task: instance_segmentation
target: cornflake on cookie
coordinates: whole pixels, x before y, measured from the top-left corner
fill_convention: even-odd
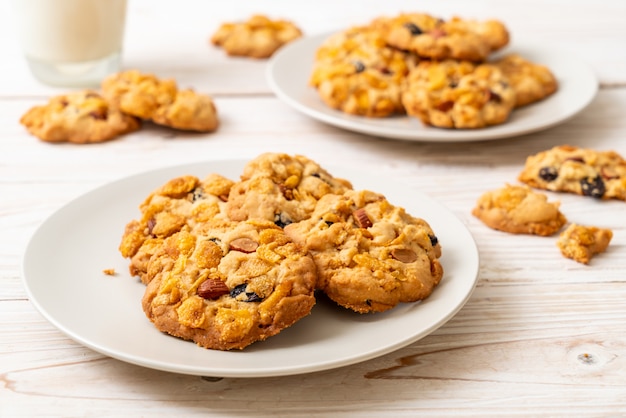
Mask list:
[[[557,242],[558,247],[564,256],[583,264],[588,264],[594,255],[604,252],[607,248],[612,238],[613,234],[610,229],[605,229],[592,226],[585,226],[577,224],[571,224],[560,235]]]
[[[123,113],[94,90],[85,90],[80,92],[56,96],[51,98],[48,103],[42,106],[36,106],[27,111],[20,119],[20,123],[25,126],[30,133],[47,142],[68,142],[80,144],[103,142],[110,140],[124,134],[138,130],[140,126],[140,122],[136,117]]]
[[[224,49],[228,55],[235,56],[243,56],[257,58],[268,58],[277,50],[285,44],[290,42],[302,36],[302,31],[292,22],[285,20],[273,20],[263,15],[254,15],[244,22],[228,23],[222,24],[210,39],[211,43]]]
[[[514,234],[531,234],[543,236],[550,236],[559,231],[567,221],[565,216],[560,211],[558,202],[551,203],[547,201],[547,196],[533,191],[528,186],[513,186],[507,184],[505,187],[484,193],[478,200],[472,214],[490,228]]]

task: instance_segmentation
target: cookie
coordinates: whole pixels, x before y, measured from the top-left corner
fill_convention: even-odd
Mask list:
[[[270,222],[248,221],[239,223],[207,223],[192,231],[183,230],[166,239],[161,250],[153,257],[154,261],[166,258],[158,263],[168,268],[162,269],[151,278],[142,301],[144,312],[158,330],[180,338],[193,341],[205,348],[221,350],[242,349],[257,341],[261,341],[277,334],[309,314],[315,303],[314,293],[316,280],[315,264],[306,252],[287,238],[281,229]]]
[[[426,125],[443,128],[470,129],[480,128],[504,123],[508,118],[515,104],[515,93],[500,70],[495,66],[487,64],[476,65],[468,61],[422,61],[409,73],[407,85],[402,95],[402,102],[408,115],[418,118]]]
[[[478,200],[476,205],[471,213],[490,228],[514,234],[531,234],[543,236],[550,236],[559,231],[566,222],[566,218],[560,211],[558,202],[548,202],[546,195],[532,191],[528,186],[514,186],[508,184],[502,188],[484,193]]]
[[[409,303],[428,298],[443,276],[443,269],[439,261],[441,246],[435,234],[426,221],[412,216],[402,208],[392,205],[383,195],[367,190],[355,191],[350,190],[341,195],[329,194],[321,198],[309,219],[286,226],[285,233],[296,242],[304,246],[312,255],[318,269],[318,286],[328,297],[339,305],[360,313],[387,311],[400,303]]]
[[[558,83],[554,75],[548,67],[530,61],[517,54],[509,54],[501,58],[492,62],[492,64],[499,68],[507,79],[515,92],[516,101],[514,106],[517,108],[542,100],[556,92],[558,88]]]
[[[210,39],[211,43],[224,49],[228,55],[235,56],[243,56],[255,58],[268,58],[277,50],[284,45],[302,36],[302,31],[292,22],[285,20],[273,20],[263,15],[254,15],[244,22],[228,23],[222,24]]]
[[[594,255],[604,252],[607,248],[612,238],[613,234],[611,230],[592,226],[586,226],[575,224],[570,224],[560,235],[557,241],[557,245],[563,255],[564,256],[583,264],[588,264]]]
[[[561,145],[528,157],[518,179],[532,187],[558,192],[571,193],[605,200],[610,199],[616,199],[626,201],[626,161],[617,153],[613,151],[599,151],[566,145]]]
[[[104,96],[118,107],[125,113],[162,125],[177,129],[204,132],[210,132],[217,129],[219,123],[216,106],[210,96],[197,93],[190,89],[179,90],[175,81],[171,79],[162,80],[151,74],[144,74],[136,70],[129,70],[108,76],[102,83],[102,89]]]
[[[48,103],[42,106],[36,106],[30,109],[21,117],[20,122],[33,135],[46,142],[68,142],[80,144],[102,142],[110,140],[123,134],[135,131],[141,127],[138,119],[123,113],[104,99],[100,94],[91,90],[85,90],[79,92],[56,96],[50,99]]]
[[[130,221],[126,226],[119,246],[119,250],[123,257],[130,259],[129,270],[132,276],[137,276],[146,284],[149,280],[147,274],[149,260],[160,247],[166,238],[178,232],[185,227],[194,227],[199,224],[218,219],[225,219],[223,207],[234,182],[217,174],[211,174],[202,180],[192,175],[178,177],[170,180],[149,195],[140,206],[141,217]]]
[[[425,13],[403,13],[393,17],[381,17],[374,20],[371,24],[382,34],[389,45],[399,49],[414,52],[420,57],[437,60],[444,60],[449,59],[481,62],[485,60],[491,52],[498,50],[508,44],[509,40],[508,30],[502,22],[495,20],[480,21],[453,17],[447,21]]]
[[[299,155],[290,155],[283,153],[264,153],[246,163],[241,176],[241,180],[232,186],[226,206],[226,212],[231,220],[240,221],[248,219],[262,219],[274,222],[278,225],[282,226],[305,219],[312,213],[319,199],[326,194],[335,193],[342,193],[346,190],[351,189],[351,184],[346,180],[334,177],[317,163],[309,158]]]

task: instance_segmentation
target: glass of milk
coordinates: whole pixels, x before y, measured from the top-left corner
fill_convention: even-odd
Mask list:
[[[106,75],[118,71],[120,67],[124,32],[126,9],[126,0],[12,0],[20,42],[30,69],[34,76],[40,81],[50,85],[70,87],[97,87]]]

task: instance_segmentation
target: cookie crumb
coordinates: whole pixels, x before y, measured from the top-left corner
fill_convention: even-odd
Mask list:
[[[108,269],[104,269],[103,272],[105,275],[114,276],[118,275],[114,268],[106,268]]]

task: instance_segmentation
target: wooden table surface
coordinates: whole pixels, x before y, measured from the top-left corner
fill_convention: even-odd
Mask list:
[[[214,97],[222,122],[218,132],[204,135],[177,135],[150,127],[109,142],[87,146],[45,143],[28,134],[18,121],[26,110],[67,89],[47,87],[32,78],[22,57],[8,2],[0,4],[0,319],[0,417],[140,416],[281,417],[539,416],[626,416],[626,203],[551,193],[570,221],[611,228],[615,234],[609,249],[586,266],[560,256],[553,238],[509,235],[489,229],[470,214],[479,194],[515,180],[527,156],[563,143],[626,154],[626,3],[622,0],[541,1],[537,0],[416,2],[393,0],[378,2],[316,0],[312,2],[242,0],[235,2],[129,0],[123,66],[167,77]],[[57,209],[86,192],[114,180],[159,167],[213,159],[248,159],[267,151],[303,154],[323,164],[357,168],[367,167],[425,193],[449,208],[472,233],[480,254],[479,282],[466,305],[448,322],[429,335],[390,354],[344,367],[294,376],[246,378],[211,378],[171,373],[133,365],[104,356],[71,340],[45,319],[27,297],[22,276],[22,257],[33,232]],[[267,61],[228,57],[206,41],[221,22],[242,20],[255,13],[291,19],[309,36],[366,22],[379,15],[390,15],[404,11],[420,11],[447,17],[497,18],[507,23],[514,41],[539,42],[547,48],[572,51],[595,70],[601,88],[589,106],[570,120],[538,133],[498,140],[455,143],[401,141],[373,137],[336,128],[304,116],[274,96],[264,78]]]

